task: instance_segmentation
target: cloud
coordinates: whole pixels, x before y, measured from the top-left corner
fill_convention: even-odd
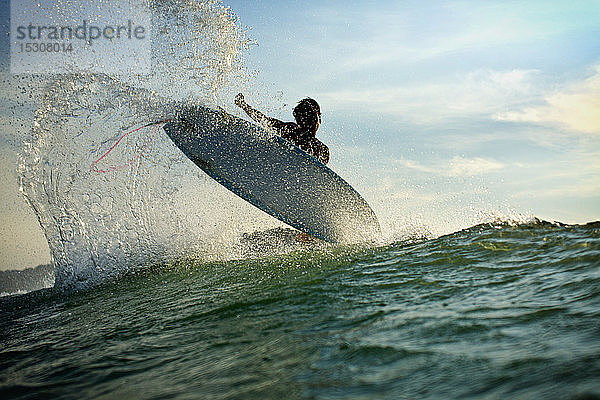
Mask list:
[[[333,7],[326,3],[315,13],[317,23],[329,27],[327,40],[336,45],[332,48],[352,49],[337,60],[335,65],[344,70],[364,70],[368,72],[376,68],[389,66],[398,67],[436,60],[443,63],[443,58],[456,52],[485,50],[497,46],[514,45],[529,40],[533,36],[547,35],[564,29],[565,22],[549,24],[539,17],[539,10],[534,7],[512,4],[508,7],[504,4],[481,4],[476,6],[459,1],[433,3],[417,2],[412,6],[404,3],[389,2],[380,4],[376,7],[359,4],[345,8],[341,14],[338,6]],[[315,20],[310,20],[308,30]]]
[[[496,114],[494,118],[500,121],[527,122],[543,125],[558,126],[574,131],[592,134],[600,134],[600,65],[595,67],[595,74],[586,80],[572,83],[559,91],[545,96],[545,104],[537,107],[527,107],[517,111],[512,111]]]
[[[472,158],[467,158],[455,155],[452,159],[432,165],[425,165],[412,160],[408,160],[404,159],[395,161],[405,168],[429,174],[435,174],[450,177],[456,177],[482,175],[505,168],[506,165],[494,159],[478,157]]]
[[[529,188],[512,194],[514,198],[527,198],[529,199],[537,197],[542,198],[557,198],[561,199],[568,198],[577,198],[600,197],[600,183],[597,178],[597,176],[593,177],[587,177],[584,179],[580,179],[576,182],[570,183],[560,182],[560,185],[550,187],[534,188]],[[577,179],[578,177],[573,178]]]
[[[504,168],[504,164],[492,159],[487,159],[479,157],[473,158],[465,158],[457,156],[450,161],[448,171],[447,169],[447,174],[454,177],[461,176],[467,176],[480,175],[492,172],[493,171],[499,170]]]
[[[521,105],[540,94],[535,82],[538,70],[512,70],[508,71],[476,70],[444,82],[366,89],[347,89],[336,91],[319,93],[317,97],[332,108],[357,109],[371,113],[380,113],[396,116],[420,125],[436,124],[452,118],[477,117],[489,118],[510,106]]]
[[[430,173],[438,173],[439,169],[433,166],[427,166],[419,163],[413,160],[410,160],[402,159],[395,162],[404,168],[414,170],[421,172]]]

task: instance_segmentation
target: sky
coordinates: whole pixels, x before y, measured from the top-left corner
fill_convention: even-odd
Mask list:
[[[440,205],[445,195],[447,201],[472,201],[478,196],[521,214],[568,223],[583,223],[600,219],[600,1],[449,1],[355,2],[337,1],[258,2],[226,1],[257,44],[249,49],[246,65],[257,72],[257,85],[246,99],[282,118],[290,119],[293,103],[306,95],[318,99],[324,115],[319,137],[332,147],[332,164],[378,203],[400,198],[395,208],[400,213],[409,201]]]
[[[223,0],[223,4],[231,8],[253,42],[245,53],[245,62],[253,80],[240,86],[250,104],[282,120],[292,120],[291,111],[296,101],[309,95],[321,104],[323,118],[318,137],[332,149],[330,167],[351,183],[369,201],[388,230],[401,232],[406,226],[423,226],[433,234],[447,233],[495,216],[503,220],[523,216],[567,223],[582,223],[600,220],[600,1],[263,1]],[[19,269],[49,261],[49,254],[34,216],[17,190],[15,167],[18,140],[4,132],[20,123],[13,118],[2,118],[1,157],[0,269]],[[6,24],[8,0],[0,0],[2,24]],[[1,107],[5,114],[15,104],[3,97]],[[0,47],[5,48],[7,40],[0,38]],[[7,68],[3,57],[0,67]]]

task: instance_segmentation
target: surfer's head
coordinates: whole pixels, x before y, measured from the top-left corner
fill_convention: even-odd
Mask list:
[[[321,121],[321,115],[320,108],[317,102],[313,99],[308,97],[299,101],[299,102],[293,111],[293,115],[298,125],[304,128],[308,128],[312,132],[316,132],[318,128]]]

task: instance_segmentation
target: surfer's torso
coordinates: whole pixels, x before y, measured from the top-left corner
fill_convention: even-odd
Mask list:
[[[270,127],[278,134],[285,139],[291,142],[316,158],[324,164],[327,164],[329,160],[329,151],[328,147],[316,138],[314,134],[293,122],[289,122],[285,123],[277,120],[271,122]]]
[[[313,100],[308,98],[301,101],[298,106],[294,109],[294,115],[297,121],[310,121],[304,124],[292,122],[283,122],[275,118],[269,117],[248,105],[245,101],[243,94],[239,93],[235,99],[235,104],[241,108],[255,121],[265,128],[273,131],[280,136],[294,144],[317,159],[324,164],[328,163],[330,155],[328,147],[316,138],[316,133],[320,124],[320,111],[317,103]],[[301,115],[297,117],[296,112],[302,103],[307,101],[314,102],[314,107],[310,108],[308,112],[309,116],[315,118],[306,118],[306,110],[300,113]]]

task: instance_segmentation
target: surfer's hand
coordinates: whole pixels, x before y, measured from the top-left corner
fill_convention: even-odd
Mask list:
[[[237,107],[242,107],[245,105],[245,101],[244,96],[242,93],[239,93],[235,98],[235,105],[239,106]]]

